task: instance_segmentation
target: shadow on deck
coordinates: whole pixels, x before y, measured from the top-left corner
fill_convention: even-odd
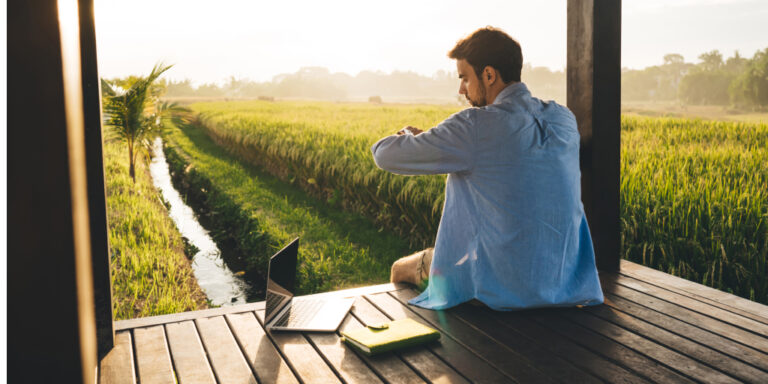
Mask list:
[[[441,331],[441,340],[430,345],[370,358],[357,354],[341,342],[338,334],[302,333],[266,333],[263,328],[263,302],[199,311],[116,322],[116,346],[99,364],[99,383],[179,383],[363,382],[527,382],[539,383],[660,382],[768,382],[768,307],[754,302],[623,260],[620,273],[600,272],[606,304],[594,307],[543,309],[499,313],[486,308],[464,305],[445,311],[431,311],[405,305],[416,293],[410,286],[387,284],[321,294],[331,296],[356,297],[355,305],[340,329],[348,329],[407,316]]]

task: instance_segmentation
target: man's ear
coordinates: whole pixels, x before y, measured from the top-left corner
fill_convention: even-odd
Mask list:
[[[496,70],[492,67],[490,66],[486,66],[483,71],[482,76],[483,77],[482,81],[487,84],[491,86],[495,82],[497,78],[497,74]]]

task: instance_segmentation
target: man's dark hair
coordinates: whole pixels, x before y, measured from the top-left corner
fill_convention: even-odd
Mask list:
[[[504,83],[508,83],[512,81],[520,82],[523,61],[521,48],[518,42],[501,30],[489,26],[477,30],[467,37],[459,41],[456,45],[448,54],[449,58],[459,60],[464,59],[472,66],[477,76],[480,77],[484,68],[488,65],[499,71]]]

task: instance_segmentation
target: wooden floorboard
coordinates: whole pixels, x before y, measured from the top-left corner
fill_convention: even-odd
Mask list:
[[[552,370],[550,366],[536,364],[531,355],[537,355],[528,348],[514,348],[514,344],[509,344],[501,341],[478,328],[458,318],[450,311],[433,311],[411,306],[409,308],[431,323],[431,325],[450,335],[454,335],[456,339],[502,371],[519,381],[530,382],[534,380],[538,382],[554,382],[568,378],[574,380],[578,378],[580,382],[588,383],[598,381],[593,377],[567,365],[560,366],[563,370]],[[403,290],[390,294],[403,305],[407,305],[407,301],[417,296],[418,292],[414,290]]]
[[[432,349],[447,362],[473,381],[484,380],[484,376],[494,376],[493,380],[504,381],[526,381],[536,379],[540,382],[550,382],[547,377],[516,360],[509,361],[507,365],[499,367],[498,354],[510,353],[502,350],[491,339],[471,339],[480,334],[465,333],[466,328],[455,329],[442,326],[441,321],[447,321],[448,316],[440,311],[440,320],[433,318],[424,318],[411,307],[406,306],[386,293],[365,296],[369,301],[392,319],[410,318],[441,331],[440,345]],[[476,347],[480,345],[487,345],[488,350],[482,352],[492,352],[498,355],[483,354],[473,351],[472,347]],[[430,311],[431,315],[439,315],[434,311]]]
[[[704,343],[698,343],[620,311],[607,305],[602,305],[582,310],[573,317],[586,316],[595,316],[624,328],[675,351],[684,356],[692,358],[707,365],[703,371],[690,373],[695,377],[714,377],[706,373],[715,366],[718,371],[728,375],[732,378],[749,382],[768,382],[768,376],[765,372],[719,351]]]
[[[745,347],[753,348],[764,353],[768,353],[768,339],[749,331],[722,321],[718,319],[687,308],[645,292],[638,289],[631,288],[621,284],[615,283],[601,276],[601,282],[606,292],[621,297],[670,316],[740,343]]]
[[[649,381],[635,373],[614,362],[591,350],[549,329],[519,312],[508,312],[498,313],[485,307],[482,313],[483,317],[490,318],[493,322],[490,327],[496,326],[499,333],[516,333],[524,335],[545,348],[555,357],[559,357],[607,382],[634,383],[648,383]],[[463,308],[458,308],[457,311],[463,311]]]
[[[613,283],[622,285],[631,288],[689,309],[749,331],[763,337],[768,337],[768,324],[763,323],[727,310],[708,304],[685,295],[679,294],[633,278],[621,275],[616,275],[611,278]]]
[[[707,300],[717,301],[717,302],[739,310],[751,313],[758,316],[764,321],[768,321],[768,306],[737,296],[678,277],[622,259],[620,273],[634,277],[640,280],[653,283],[671,289],[676,289]]]
[[[673,370],[694,380],[703,379],[709,383],[732,384],[739,383],[739,381],[692,358],[629,330],[595,316],[590,315],[583,310],[569,310],[565,312],[561,310],[558,314],[580,325],[604,336],[633,350]]]
[[[711,348],[721,353],[746,363],[768,373],[768,355],[751,348],[746,348],[742,344],[709,331],[685,322],[676,318],[612,294],[605,294],[605,304],[608,306],[665,330]]]
[[[216,384],[215,378],[193,320],[186,321],[166,324],[165,328],[172,360],[175,371],[180,384]]]
[[[441,337],[439,341],[431,345],[430,349],[445,362],[453,367],[465,377],[472,381],[493,382],[510,382],[515,380],[506,375],[457,341],[452,336],[441,331]],[[414,312],[404,306],[386,293],[365,296],[368,301],[380,310],[389,318],[393,320],[411,318],[421,323],[434,328],[434,325],[422,318]]]
[[[600,355],[606,360],[610,360],[644,377],[650,381],[660,383],[691,383],[695,381],[680,374],[660,363],[607,337],[579,325],[552,312],[537,310],[525,313],[525,315],[545,326],[550,330],[583,346]]]
[[[338,334],[334,333],[319,333],[307,332],[306,335],[313,346],[317,349],[327,362],[341,378],[345,383],[379,383],[383,382],[359,355],[345,345],[341,340]],[[355,321],[353,317],[349,316],[344,320],[345,325],[354,320]]]
[[[113,349],[100,361],[98,378],[99,383],[108,384],[136,384],[134,365],[134,361],[132,340],[130,331],[120,331],[115,333],[115,344]]]
[[[257,381],[252,372],[223,316],[218,316],[207,318],[200,318],[195,320],[195,324],[198,330],[215,375],[218,382],[222,384],[256,384]]]
[[[333,383],[341,381],[334,371],[328,365],[323,358],[309,342],[303,333],[293,332],[270,332],[268,334],[287,361],[292,367],[298,376],[305,382],[314,382]],[[264,324],[264,311],[256,311],[257,317],[262,325]]]
[[[225,317],[248,362],[251,366],[259,382],[263,384],[267,383],[292,384],[299,382],[276,348],[257,319],[254,312],[244,312],[246,313],[229,314]]]
[[[531,331],[530,326],[521,330],[500,321],[490,314],[490,309],[484,306],[461,305],[448,311],[469,325],[476,328],[490,337],[525,356],[539,369],[546,372],[560,382],[599,383],[606,379],[615,379],[620,376],[623,382],[646,382],[625,370],[619,372],[611,367],[605,367],[607,362],[584,349],[576,350],[569,348],[566,353],[557,353],[550,348],[552,346],[561,347],[565,340],[559,337],[552,337],[551,332],[541,332]],[[581,368],[567,359],[568,355],[578,356],[582,359],[597,360],[594,366],[602,370],[603,374],[590,374],[591,369]],[[517,322],[526,321],[518,314],[513,313],[509,315],[518,317]],[[585,357],[588,353],[592,356]]]
[[[164,328],[161,324],[156,326],[134,329],[133,334],[137,368],[138,374],[138,381],[142,384],[157,384],[173,383],[175,379],[170,356],[166,341]]]
[[[599,272],[606,303],[582,308],[554,308],[504,312],[466,304],[444,311],[431,311],[406,304],[416,293],[411,286],[386,284],[320,294],[316,297],[355,297],[354,306],[337,333],[285,332],[265,332],[263,325],[263,302],[116,322],[115,348],[100,361],[98,375],[100,384],[125,383],[304,383],[324,382],[365,383],[467,383],[471,382],[570,383],[691,383],[695,382],[724,383],[748,382],[768,383],[768,307],[632,263],[623,261],[621,272]],[[441,340],[427,345],[369,357],[350,349],[340,338],[340,331],[408,317],[441,331]]]

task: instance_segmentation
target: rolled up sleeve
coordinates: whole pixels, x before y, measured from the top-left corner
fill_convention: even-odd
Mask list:
[[[375,163],[380,168],[397,174],[410,175],[435,174],[453,173],[471,170],[474,165],[474,151],[476,137],[472,109],[466,109],[453,115],[435,127],[417,135],[393,135],[381,139],[373,145],[371,149]]]

